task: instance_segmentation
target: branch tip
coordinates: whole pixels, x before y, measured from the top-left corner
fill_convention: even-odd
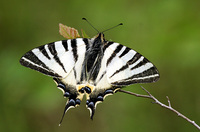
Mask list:
[[[121,89],[117,91],[125,93],[132,95],[137,96],[135,97],[140,97],[152,99],[153,100],[152,103],[160,105],[160,106],[165,108],[175,113],[179,116],[181,117],[190,123],[194,126],[199,130],[200,130],[200,126],[193,121],[188,118],[173,108],[172,109],[171,103],[168,96],[166,96],[168,103],[168,105],[166,105],[162,103],[152,95],[151,94],[150,92],[146,90],[142,85],[141,88],[149,95],[144,95],[135,93],[128,91],[123,90]]]

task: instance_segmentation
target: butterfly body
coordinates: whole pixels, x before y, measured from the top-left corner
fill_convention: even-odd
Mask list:
[[[118,43],[113,42],[105,40],[103,32],[98,34],[98,35],[91,39],[83,38],[72,39],[60,41],[55,42],[38,47],[28,52],[20,59],[20,63],[25,66],[43,73],[52,77],[57,84],[58,88],[62,90],[64,94],[64,97],[68,97],[63,116],[71,108],[79,106],[84,95],[86,95],[86,106],[90,111],[90,115],[92,119],[96,108],[96,106],[98,103],[103,101],[106,96],[115,93],[119,89],[125,86],[136,83],[149,83],[157,81],[159,79],[159,75],[158,71],[155,66],[140,54],[133,50],[129,48]]]

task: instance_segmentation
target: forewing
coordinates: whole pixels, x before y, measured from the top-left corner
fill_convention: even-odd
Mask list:
[[[59,41],[51,43],[35,48],[32,50],[28,52],[20,59],[20,63],[24,66],[33,69],[50,76],[54,77],[54,81],[55,81],[58,87],[58,88],[62,90],[64,94],[64,97],[68,97],[68,98],[64,111],[62,118],[60,123],[61,123],[64,116],[67,111],[71,108],[79,106],[81,102],[82,98],[83,95],[79,94],[76,88],[77,82],[80,81],[81,72],[81,68],[84,60],[86,50],[88,49],[90,39],[78,38],[76,39],[75,39]]]
[[[110,83],[114,86],[124,86],[136,83],[149,83],[157,81],[159,78],[159,74],[157,68],[147,59],[143,56],[137,52],[129,48],[118,43],[111,42],[107,42],[109,43],[104,47],[104,56],[107,61],[106,64],[107,69],[106,72],[109,83]]]
[[[86,51],[86,47],[88,46],[88,41],[87,39],[77,38],[79,39],[64,40],[51,43],[35,48],[32,50],[28,52],[20,59],[20,63],[24,66],[33,69],[50,76],[55,77],[63,78],[67,76],[75,65],[75,64],[79,58],[79,56],[83,56],[84,55]]]

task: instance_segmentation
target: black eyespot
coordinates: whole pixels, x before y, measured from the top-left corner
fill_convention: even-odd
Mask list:
[[[82,88],[79,90],[80,93],[84,93],[85,89],[86,88]]]
[[[81,101],[80,99],[76,99],[76,104],[80,105]]]
[[[85,86],[85,89],[86,93],[90,94],[91,93],[91,89],[87,86]]]
[[[61,88],[65,91],[66,90],[66,86],[64,84],[60,83],[56,86],[60,88]]]
[[[94,107],[94,102],[91,101],[88,105],[88,108],[89,106],[92,110]]]
[[[89,100],[87,100],[86,103],[87,106],[89,104]]]
[[[99,95],[97,98],[97,101],[103,101],[103,96]]]
[[[70,96],[70,93],[69,92],[65,92],[63,96],[68,97]]]
[[[113,90],[109,89],[105,91],[105,95],[108,94],[113,94]]]
[[[70,99],[68,103],[70,107],[71,106],[75,106],[76,103],[74,99]]]

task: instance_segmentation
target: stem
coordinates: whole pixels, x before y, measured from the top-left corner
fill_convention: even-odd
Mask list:
[[[141,88],[149,95],[144,95],[135,93],[128,91],[123,90],[121,89],[117,91],[122,92],[124,93],[136,96],[136,97],[140,97],[147,98],[151,99],[155,101],[154,103],[160,105],[160,106],[170,110],[177,114],[177,115],[181,117],[193,125],[199,130],[200,130],[200,126],[195,123],[195,121],[193,121],[188,118],[184,115],[179,112],[173,108],[172,109],[171,103],[167,95],[166,97],[168,101],[168,105],[166,105],[162,103],[157,99],[148,91],[143,87]]]

